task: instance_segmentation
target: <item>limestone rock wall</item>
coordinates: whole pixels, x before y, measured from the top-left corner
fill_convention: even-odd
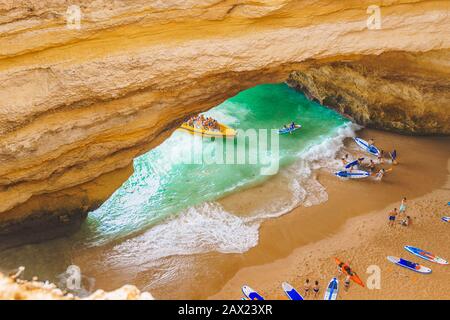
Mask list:
[[[374,2],[363,0],[330,1],[320,0],[168,0],[164,1],[132,0],[77,0],[0,0],[0,237],[26,226],[27,230],[41,229],[47,225],[70,224],[77,221],[107,198],[129,175],[133,158],[157,145],[167,137],[186,116],[206,110],[244,89],[262,83],[284,81],[292,70],[303,70],[306,61],[342,60],[350,55],[375,55],[391,51],[414,53],[449,49],[449,1],[393,0],[378,1],[382,15],[382,29],[367,30],[367,8]],[[74,12],[68,5],[78,5],[81,13],[80,28],[67,27],[67,16],[74,22]]]

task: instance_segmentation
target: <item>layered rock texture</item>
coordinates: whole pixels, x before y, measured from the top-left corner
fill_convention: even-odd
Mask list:
[[[374,1],[355,0],[337,1],[311,0],[169,0],[165,1],[127,0],[66,1],[0,0],[0,236],[28,227],[21,235],[30,235],[36,228],[46,235],[55,225],[74,225],[109,196],[131,174],[133,158],[159,144],[188,116],[210,108],[242,90],[261,83],[284,81],[292,70],[297,70],[297,84],[319,100],[353,116],[360,122],[407,132],[432,133],[448,133],[448,111],[438,111],[431,100],[438,101],[440,106],[448,97],[448,76],[450,37],[449,1],[400,0],[378,1],[381,9],[381,30],[367,29],[367,9]],[[392,74],[383,66],[378,68],[377,58],[396,66]],[[393,51],[398,52],[394,56],[371,57]],[[406,117],[407,124],[401,124],[401,117]],[[403,56],[409,61],[402,65]]]
[[[307,94],[307,96],[348,116],[362,125],[409,134],[450,134],[450,54],[448,50],[421,53],[414,53],[394,52],[384,53],[379,56],[367,56],[332,62],[315,62],[301,71],[293,72],[290,76],[288,83]]]
[[[0,273],[0,300],[77,300],[82,299],[75,295],[67,293],[60,289],[54,284],[47,282],[42,282],[35,279],[29,281],[25,280],[17,279],[13,277],[6,276]],[[98,290],[83,299],[84,300],[154,300],[153,296],[147,292],[141,292],[134,286],[130,285],[126,285],[118,289],[110,292],[106,292],[102,290]]]

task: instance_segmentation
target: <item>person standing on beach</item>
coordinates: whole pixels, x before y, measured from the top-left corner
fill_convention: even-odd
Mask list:
[[[399,210],[399,214],[406,214],[407,205],[406,202],[407,201],[406,197],[404,197],[401,202],[401,204]]]
[[[308,296],[311,288],[311,286],[309,282],[309,279],[306,279],[304,286],[304,293],[305,291],[304,296],[306,297]]]
[[[344,289],[347,293],[350,285],[350,277],[351,276],[347,275],[344,281]]]
[[[395,220],[398,213],[397,212],[397,208],[394,208],[394,210],[389,212],[389,225],[390,227],[394,226]]]
[[[320,291],[319,283],[316,279],[315,284],[313,288],[314,294],[314,298],[318,298],[319,291]]]

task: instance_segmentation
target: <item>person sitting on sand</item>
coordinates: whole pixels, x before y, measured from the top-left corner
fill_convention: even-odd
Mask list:
[[[309,292],[311,288],[311,286],[309,282],[309,279],[306,279],[304,286],[304,293],[305,291],[304,295],[306,298],[309,294]]]
[[[392,212],[391,210],[389,213],[389,225],[390,227],[394,226],[395,220],[398,213],[397,210],[397,208],[394,208]]]
[[[319,283],[316,279],[315,284],[313,288],[314,294],[314,298],[317,298],[320,290]]]
[[[406,216],[400,223],[400,225],[407,227],[411,225],[411,218],[410,216]]]

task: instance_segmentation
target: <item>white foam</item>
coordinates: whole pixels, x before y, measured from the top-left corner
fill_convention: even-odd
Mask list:
[[[154,260],[177,255],[188,255],[205,252],[218,251],[224,253],[240,253],[248,250],[257,244],[258,238],[258,224],[246,223],[240,218],[227,212],[217,203],[205,203],[199,206],[188,209],[177,216],[155,226],[139,236],[129,239],[115,246],[105,261],[109,266],[120,267],[134,265],[142,265],[155,262]]]
[[[280,174],[290,181],[289,186],[290,193],[288,201],[284,199],[271,201],[267,206],[254,212],[250,216],[239,217],[224,210],[219,204],[210,202],[186,210],[177,216],[158,224],[139,236],[127,240],[115,246],[111,254],[109,254],[106,262],[110,265],[143,265],[154,264],[157,259],[180,255],[189,255],[216,251],[224,253],[242,253],[257,245],[259,236],[259,227],[264,220],[280,216],[301,205],[306,207],[319,204],[328,200],[328,195],[324,187],[315,179],[314,171],[319,168],[327,168],[331,170],[341,163],[335,158],[337,153],[342,149],[345,138],[354,136],[358,126],[350,124],[338,129],[334,137],[325,139],[322,143],[318,144],[299,154],[299,159],[295,164],[281,170]]]

